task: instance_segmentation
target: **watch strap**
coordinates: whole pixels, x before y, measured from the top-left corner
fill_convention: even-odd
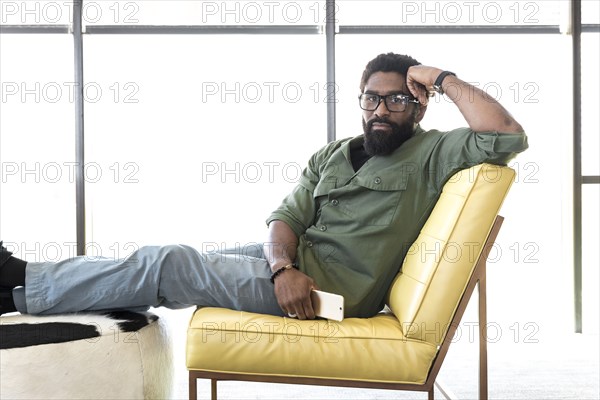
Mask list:
[[[440,73],[440,74],[433,85],[433,90],[442,95],[444,94],[444,91],[442,87],[443,80],[449,75],[456,76],[456,74],[452,72],[448,71],[444,71]]]

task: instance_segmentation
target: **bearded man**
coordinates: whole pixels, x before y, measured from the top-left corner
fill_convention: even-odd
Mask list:
[[[310,296],[313,289],[341,294],[345,300],[345,317],[371,317],[383,309],[385,296],[407,252],[432,210],[446,181],[457,171],[483,162],[504,164],[528,147],[527,138],[519,124],[499,103],[451,72],[420,64],[409,56],[390,53],[380,55],[368,63],[362,77],[358,102],[362,112],[364,134],[331,142],[312,156],[297,186],[267,219],[268,235],[266,242],[240,254],[234,250],[203,255],[187,245],[144,246],[124,260],[90,260],[80,257],[55,263],[28,263],[13,256],[0,244],[1,313],[18,310],[23,313],[44,314],[125,308],[211,306],[277,315],[288,315],[303,319],[315,318]],[[433,91],[446,96],[458,107],[468,126],[445,132],[434,130],[424,131],[419,125],[426,113],[429,96]]]

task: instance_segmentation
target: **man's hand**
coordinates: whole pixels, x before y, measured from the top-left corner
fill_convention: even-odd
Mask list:
[[[284,312],[288,314],[295,315],[301,320],[308,319],[314,319],[315,315],[310,297],[311,290],[318,288],[313,279],[301,272],[295,269],[290,269],[284,271],[276,277],[274,282],[275,286],[275,294],[279,305]]]
[[[433,90],[433,85],[439,74],[443,72],[441,69],[422,65],[415,65],[417,66],[412,66],[408,69],[407,78],[407,86],[411,93],[422,105],[427,106],[429,99],[429,93]]]
[[[279,305],[284,312],[288,314],[295,315],[300,319],[314,319],[315,316],[310,297],[311,289],[319,289],[313,279],[296,269],[293,268],[285,270],[278,274],[274,281],[274,291]],[[298,239],[289,226],[284,221],[274,220],[269,225],[269,235],[267,241],[264,245],[264,253],[273,272],[286,265],[291,264],[296,257],[296,249],[298,245]]]

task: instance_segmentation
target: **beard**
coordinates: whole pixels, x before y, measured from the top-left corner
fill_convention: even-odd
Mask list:
[[[364,119],[362,121],[364,133],[364,146],[366,153],[371,156],[380,155],[388,155],[398,148],[406,141],[412,137],[414,133],[414,117],[400,124],[392,122],[385,118],[374,117],[366,123]],[[387,123],[391,128],[391,132],[385,132],[378,129],[373,130],[373,123]]]

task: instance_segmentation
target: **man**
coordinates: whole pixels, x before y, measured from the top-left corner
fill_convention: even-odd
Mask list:
[[[385,295],[409,248],[427,219],[447,179],[460,169],[484,162],[503,164],[527,147],[527,139],[521,127],[499,103],[452,73],[420,64],[411,57],[390,53],[380,55],[368,63],[361,81],[359,103],[362,110],[364,135],[332,142],[313,155],[297,186],[268,219],[268,238],[262,248],[246,249],[243,255],[232,252],[201,254],[187,246],[143,247],[124,260],[103,260],[90,262],[81,257],[56,263],[26,263],[2,249],[0,272],[2,295],[1,312],[17,311],[35,314],[156,306],[179,308],[193,305],[214,306],[307,319],[315,318],[309,291],[317,289],[344,295],[346,317],[370,317],[383,308]],[[428,96],[433,89],[453,100],[469,126],[447,132],[433,130],[425,132],[419,125],[427,110]]]

